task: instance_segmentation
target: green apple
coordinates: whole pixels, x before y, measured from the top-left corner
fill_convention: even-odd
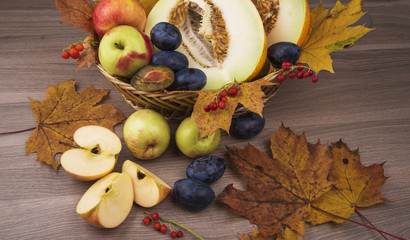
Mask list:
[[[163,153],[168,147],[170,140],[170,128],[168,123],[160,113],[150,109],[143,109],[135,112],[127,119],[124,125],[124,139],[127,147],[136,158],[143,160],[148,160],[156,158],[163,154]]]
[[[154,174],[148,170],[137,164],[127,159],[123,164],[122,168],[122,172],[129,174],[132,180],[134,189],[134,199],[135,203],[143,207],[152,207],[160,203],[169,193],[171,191],[171,187],[165,182]]]
[[[134,194],[132,182],[131,178],[128,174],[124,173],[113,172],[100,179],[91,186],[84,194],[80,200],[76,208],[76,212],[86,221],[95,226],[103,228],[112,228],[116,227],[122,223],[130,213],[133,204]]]
[[[122,77],[129,78],[141,68],[149,64],[154,53],[153,47],[148,36],[137,28],[131,26],[121,25],[112,29],[105,34],[100,43],[98,53],[100,62],[103,68],[111,75]]]
[[[68,150],[62,154],[60,162],[65,171],[75,178],[80,180],[89,181],[95,180],[104,176],[113,170],[122,147],[120,138],[115,133],[108,129],[100,126],[89,125],[80,128],[76,130],[73,136],[75,142],[81,148],[76,148]]]
[[[181,122],[176,131],[175,137],[177,146],[183,154],[191,158],[195,158],[203,156],[208,155],[215,151],[219,145],[221,137],[220,130],[216,130],[212,135],[202,138],[200,138],[199,130],[195,122],[189,117]]]

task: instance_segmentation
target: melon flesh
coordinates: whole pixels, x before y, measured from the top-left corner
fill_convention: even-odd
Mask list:
[[[266,58],[267,43],[263,25],[258,12],[253,4],[250,0],[192,0],[188,1],[176,0],[158,1],[147,17],[146,34],[150,32],[153,26],[160,22],[171,22],[171,12],[176,8],[178,3],[184,2],[189,4],[189,10],[184,23],[176,26],[181,30],[183,44],[176,50],[186,55],[189,61],[189,68],[200,68],[207,75],[207,83],[203,90],[216,89],[220,88],[227,84],[232,83],[236,80],[238,82],[249,80],[256,76],[263,66]],[[226,51],[224,57],[215,58],[215,52],[213,52],[213,44],[205,37],[220,34],[220,31],[215,31],[211,22],[215,21],[216,9],[220,12],[225,25],[228,43],[226,45]]]

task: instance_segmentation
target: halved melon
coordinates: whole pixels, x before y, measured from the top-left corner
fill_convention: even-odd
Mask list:
[[[292,42],[300,46],[302,45],[308,33],[310,22],[310,10],[308,0],[252,0],[252,1],[258,10],[262,19],[267,37],[268,47],[275,43],[283,41]]]
[[[153,26],[160,22],[170,22],[180,29],[182,36],[182,45],[176,50],[186,55],[189,60],[189,67],[202,69],[207,77],[207,83],[202,90],[216,89],[234,81],[234,79],[239,82],[251,79],[256,76],[263,66],[266,58],[267,45],[266,37],[261,19],[256,8],[250,0],[164,0],[157,3],[151,11],[147,18],[147,22],[145,31],[149,34]]]

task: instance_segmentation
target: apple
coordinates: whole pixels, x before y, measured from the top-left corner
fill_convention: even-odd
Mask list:
[[[189,157],[193,158],[197,158],[203,156],[208,155],[215,151],[219,145],[221,137],[220,130],[216,130],[212,135],[202,138],[200,136],[199,130],[195,122],[189,117],[181,122],[176,131],[175,137],[177,146],[183,154]]]
[[[81,148],[76,148],[65,151],[62,155],[60,162],[65,171],[76,179],[87,181],[95,180],[104,176],[113,170],[122,147],[120,138],[112,131],[104,127],[93,125],[87,125],[76,130],[73,136],[75,142]]]
[[[148,36],[137,28],[131,26],[121,25],[123,26],[118,26],[112,29],[105,34],[100,43],[98,53],[100,62],[103,68],[111,75],[122,77],[129,78],[141,68],[149,64],[154,53],[153,47]]]
[[[135,112],[130,116],[129,116],[124,125],[124,131],[123,129],[125,143],[128,148],[135,157],[142,160],[148,160],[156,158],[163,154],[163,153],[168,147],[170,140],[170,128],[167,121],[165,119],[160,113],[150,109],[143,109]]]
[[[93,13],[93,21],[94,29],[101,39],[106,32],[117,26],[122,25],[127,25],[136,27],[140,30],[143,31],[145,27],[146,21],[147,16],[144,8],[138,0],[103,0],[98,3]]]
[[[123,164],[122,168],[122,172],[127,173],[131,178],[133,183],[134,191],[134,199],[135,203],[143,207],[152,207],[158,204],[168,195],[172,188],[165,182],[154,174],[148,170],[137,164],[127,159]]]
[[[131,178],[128,174],[124,173],[113,172],[100,179],[91,186],[84,194],[78,203],[76,211],[84,220],[95,226],[103,228],[115,228],[123,222],[129,214],[133,204],[134,194],[132,182]]]

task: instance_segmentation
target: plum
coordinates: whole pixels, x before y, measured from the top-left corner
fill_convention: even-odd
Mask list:
[[[301,54],[301,50],[299,46],[293,43],[289,42],[279,42],[272,45],[268,48],[267,56],[272,65],[276,68],[281,68],[281,66],[284,61],[288,61],[292,64],[295,65],[298,60]]]
[[[182,70],[175,73],[174,81],[167,89],[167,90],[172,91],[195,90],[200,90],[205,86],[207,82],[207,78],[204,72],[199,69],[195,68],[186,68]]]
[[[166,22],[161,22],[159,23],[158,23],[151,29],[150,34],[151,42],[158,48],[162,50],[168,51],[172,51],[176,49],[181,45],[182,41],[182,36],[178,28],[174,25],[170,23]]]
[[[236,118],[232,119],[231,125],[230,128],[230,134],[235,137],[241,139],[248,139],[253,137],[259,134],[263,129],[265,125],[265,120],[259,114],[252,112],[245,112]]]
[[[207,155],[209,156],[204,156],[196,159],[191,163],[187,166],[186,173],[187,177],[192,179],[196,179],[209,184],[218,180],[224,174],[226,167],[226,163],[225,159],[215,156]]]
[[[152,65],[162,65],[166,66],[170,68],[175,72],[182,70],[187,68],[189,63],[187,57],[183,54],[179,52],[173,51],[162,51],[153,55],[151,62]]]
[[[181,179],[176,181],[173,188],[173,194],[177,202],[179,203],[187,209],[191,211],[199,211],[205,208],[212,203],[215,198],[215,194],[211,187],[207,184],[201,181],[194,179]]]

